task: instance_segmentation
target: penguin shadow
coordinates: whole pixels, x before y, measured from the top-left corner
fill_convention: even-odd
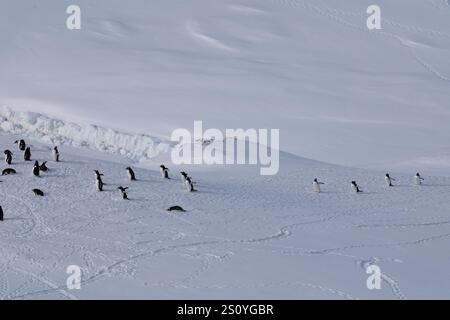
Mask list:
[[[29,219],[21,218],[17,218],[19,217],[15,218],[6,218],[5,216],[4,221],[25,221]]]
[[[56,161],[52,160],[51,163],[55,164],[59,163],[70,164],[76,164],[83,165],[86,163],[82,161],[73,160],[69,160],[59,159],[59,161]]]
[[[324,194],[342,194],[345,192],[339,191],[334,191],[324,190],[319,191],[321,192],[309,191],[307,192],[310,194],[314,194],[312,195],[317,194],[317,195]]]

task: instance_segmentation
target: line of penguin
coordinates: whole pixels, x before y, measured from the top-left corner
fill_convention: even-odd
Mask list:
[[[181,174],[181,180],[184,187],[186,188],[188,192],[194,192],[198,191],[194,187],[194,183],[191,177],[184,171]],[[19,150],[24,152],[24,161],[31,161],[31,150],[30,146],[26,146],[26,142],[22,139],[14,142],[18,147]],[[42,162],[42,164],[35,160],[32,170],[32,174],[37,177],[40,176],[40,172],[48,172],[47,161]],[[102,178],[105,175],[94,169],[95,177],[95,183],[97,191],[103,191],[104,184]],[[160,167],[162,179],[170,179],[169,174],[169,169],[162,164]],[[4,153],[5,157],[5,161],[8,165],[12,164],[13,153],[9,150],[5,150]],[[120,191],[121,195],[124,200],[129,200],[127,192],[129,187],[118,186],[120,187],[116,188]],[[137,181],[135,173],[131,167],[127,167],[126,170],[130,181]],[[55,146],[52,151],[54,162],[60,162],[60,154],[57,146]],[[2,171],[2,176],[15,174],[17,173],[15,169],[8,167]],[[169,211],[187,212],[180,206],[173,206],[166,210]],[[33,189],[32,192],[37,196],[44,196],[44,192],[39,189]],[[4,216],[3,209],[0,205],[0,221],[4,221]]]
[[[184,185],[188,192],[194,192],[198,191],[194,188],[194,183],[191,177],[190,178],[186,172],[181,172],[181,180],[183,185]],[[95,178],[95,182],[96,188],[99,192],[103,191],[103,187],[104,185],[102,177],[105,175],[101,173],[97,170],[94,170]],[[170,179],[169,174],[169,169],[163,165],[160,166],[161,174],[162,178],[166,179]],[[135,173],[131,167],[127,167],[126,169],[128,177],[129,177],[130,181],[137,181]],[[128,187],[119,186],[117,189],[121,192],[122,197],[124,200],[128,200],[128,196],[126,190],[130,189]]]
[[[182,171],[181,173],[181,182],[188,192],[195,192],[197,191],[194,186],[194,182],[190,176],[186,172]],[[14,142],[18,147],[20,151],[24,151],[24,161],[31,161],[31,148],[26,146],[25,141],[21,139]],[[35,161],[32,171],[34,176],[39,176],[41,171],[44,172],[48,171],[47,162],[46,160],[41,164],[37,161]],[[102,177],[105,175],[94,169],[95,179],[95,184],[97,191],[102,192],[104,184]],[[312,185],[314,192],[319,193],[321,192],[321,187],[324,183],[315,178]],[[5,162],[11,166],[13,153],[9,150],[4,150]],[[160,166],[161,175],[163,179],[170,179],[169,174],[169,169],[163,165]],[[363,191],[356,181],[351,181],[351,190],[355,193],[362,193]],[[120,187],[116,188],[120,191],[121,195],[124,200],[129,200],[127,192],[129,187],[118,186]],[[385,183],[387,187],[394,187],[393,181],[397,181],[387,173],[385,176]],[[137,181],[135,173],[131,167],[127,167],[126,170],[130,181]],[[421,185],[424,180],[418,172],[413,179],[413,183],[418,186]],[[58,148],[55,146],[52,151],[54,161],[59,163],[60,156]],[[17,172],[12,168],[7,168],[2,171],[2,176],[7,175],[14,174]],[[166,210],[169,211],[174,211],[187,212],[181,206],[173,206]],[[44,192],[39,189],[33,189],[34,194],[37,196],[44,196]],[[0,205],[0,221],[3,221],[3,210]]]
[[[313,189],[314,192],[319,193],[321,192],[321,185],[322,185],[326,184],[324,182],[320,182],[317,178],[315,178],[312,183]],[[416,173],[416,174],[413,178],[413,183],[414,185],[419,186],[423,183],[424,179],[425,178],[421,177],[420,173]],[[391,177],[389,173],[386,173],[385,178],[385,185],[388,187],[394,187],[393,181],[397,181],[395,179]],[[351,188],[352,192],[357,193],[362,193],[363,191],[360,186],[355,182],[357,181],[352,181],[351,184]]]
[[[187,190],[189,192],[194,192],[198,191],[194,187],[194,183],[192,179],[187,173],[183,171],[184,172],[180,172],[181,176],[181,180],[183,185]],[[94,170],[96,191],[102,192],[104,185],[103,178],[104,174],[100,173],[98,170]],[[129,200],[128,196],[127,191],[129,187],[120,186],[116,188],[120,191],[123,200]],[[169,169],[163,165],[160,166],[161,175],[163,179],[170,179],[169,174]],[[127,167],[126,171],[130,181],[136,181],[137,179],[134,171],[131,167]],[[182,207],[178,206],[173,206],[166,210],[169,211],[174,211],[187,212]]]
[[[14,141],[14,144],[17,144],[19,151],[24,151],[23,156],[25,161],[31,161],[31,147],[26,145],[25,141],[22,139]],[[48,161],[44,161],[41,165],[38,161],[35,161],[32,170],[32,174],[35,176],[40,176],[40,171],[44,172],[48,171],[47,162]],[[13,153],[9,150],[5,150],[4,153],[5,157],[5,161],[8,166],[12,164]],[[15,169],[9,167],[2,170],[2,176],[15,174],[17,173]],[[59,162],[60,155],[59,152],[58,147],[55,146],[52,151],[54,161]],[[44,192],[39,189],[32,189],[32,192],[37,196],[44,196]],[[0,206],[0,221],[4,221],[4,214],[2,206]]]

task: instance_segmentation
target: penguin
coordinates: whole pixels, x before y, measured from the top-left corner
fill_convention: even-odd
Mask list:
[[[421,185],[424,180],[420,175],[421,174],[417,173],[416,174],[414,177],[414,184],[417,185]]]
[[[185,185],[188,192],[195,192],[196,190],[194,188],[194,184],[189,176],[188,178],[187,176]]]
[[[393,187],[392,181],[395,181],[395,179],[390,177],[390,176],[388,172],[385,176],[385,180],[386,186],[391,187]]]
[[[35,195],[38,196],[44,196],[44,192],[39,189],[34,189],[32,190]]]
[[[13,142],[17,144],[20,151],[24,151],[26,146],[25,141],[22,139],[18,140],[14,141],[16,142]]]
[[[183,171],[179,173],[181,174],[181,180],[183,185],[187,184],[186,183],[186,179],[188,176],[189,175],[185,172]]]
[[[27,161],[31,161],[31,151],[30,147],[27,147],[24,153],[24,160]]]
[[[53,152],[53,158],[55,162],[59,162],[59,153],[58,148],[56,145],[53,149],[52,154]]]
[[[183,207],[177,206],[173,206],[168,209],[166,210],[169,211],[176,211],[185,212],[187,211],[182,208]]]
[[[123,187],[121,186],[116,189],[120,190],[121,193],[124,200],[128,200],[128,197],[126,191],[129,188],[127,187]]]
[[[48,172],[48,167],[46,165],[47,161],[44,161],[39,167],[40,171],[46,172],[47,170]]]
[[[96,179],[96,187],[97,191],[102,192],[103,190],[103,185],[104,185],[102,180],[100,176],[97,176]]]
[[[101,179],[101,175],[102,176],[105,174],[101,174],[98,170],[94,170],[95,177],[98,179],[98,178]]]
[[[0,206],[0,221],[4,221],[4,216],[2,206]]]
[[[12,152],[10,150],[6,150],[4,151],[5,157],[5,161],[9,166],[12,162]]]
[[[161,172],[162,178],[167,179],[169,179],[168,171],[170,170],[163,165],[161,165],[160,168],[161,168]]]
[[[361,193],[362,191],[354,180],[353,182],[352,180],[351,185],[352,191],[356,193]]]
[[[315,178],[313,182],[313,190],[314,192],[319,193],[321,192],[320,185],[321,185],[325,184],[323,182],[319,182],[317,178]]]
[[[135,176],[135,174],[132,168],[130,167],[128,167],[126,168],[128,176],[131,181],[135,181],[137,180]]]
[[[40,174],[40,167],[38,161],[35,161],[32,172],[34,176],[37,176],[37,178]]]
[[[7,168],[2,171],[2,176],[6,175],[15,174],[16,174],[16,170],[15,170],[11,168]]]

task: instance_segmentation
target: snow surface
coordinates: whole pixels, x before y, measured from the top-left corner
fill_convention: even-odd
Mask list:
[[[127,180],[124,164],[99,160],[95,152],[89,151],[91,157],[81,156],[73,147],[62,147],[61,151],[63,162],[49,162],[50,171],[37,178],[31,175],[32,165],[14,157],[13,167],[18,171],[18,175],[1,177],[0,190],[6,219],[0,226],[0,297],[4,299],[178,298],[182,299],[241,298],[401,299],[432,298],[448,298],[448,252],[450,218],[446,199],[450,189],[450,178],[427,177],[423,186],[413,187],[412,176],[395,175],[397,187],[389,189],[384,186],[384,173],[329,165],[283,153],[280,174],[272,177],[260,177],[256,168],[249,166],[222,167],[206,170],[188,168],[197,183],[198,193],[186,193],[177,173],[179,168],[171,167],[173,179],[166,181],[161,178],[156,162],[153,170],[136,169],[138,181],[131,183]],[[371,264],[379,265],[383,274],[382,290],[367,290],[365,268]],[[68,290],[66,286],[66,267],[77,264],[83,271],[81,290]],[[41,161],[50,159],[50,147],[32,141],[33,158]],[[106,192],[95,192],[93,172],[96,168],[105,174]],[[325,181],[322,194],[313,193],[310,183],[315,176]],[[130,201],[123,201],[116,189],[118,185],[129,186]],[[357,180],[366,193],[357,195],[350,192],[350,180]],[[0,144],[5,147],[12,145],[13,136],[0,134]],[[170,213],[165,210],[174,205],[181,205],[187,213]],[[40,187],[47,195],[42,198],[37,197],[30,191]]]
[[[450,298],[449,256],[450,218],[449,208],[450,176],[449,104],[450,100],[450,4],[443,0],[376,0],[382,9],[383,30],[370,32],[366,27],[366,10],[373,0],[180,0],[162,1],[76,0],[82,9],[82,31],[70,31],[65,28],[66,8],[72,1],[30,0],[0,1],[0,148],[12,150],[17,175],[0,177],[0,190],[5,219],[0,225],[0,299],[42,299],[149,298],[162,299],[229,298],[386,299]],[[208,128],[280,128],[281,136],[280,172],[277,176],[261,177],[257,166],[200,166],[176,167],[170,164],[171,132],[178,127],[192,129],[194,120],[203,120]],[[31,166],[12,142],[23,137],[31,146],[33,160],[48,161],[50,171],[37,178],[31,175]],[[66,289],[66,267],[78,264],[83,270],[81,290]],[[382,269],[382,290],[368,290],[366,268],[374,263]],[[192,174],[199,192],[187,193],[177,174],[182,169]],[[105,174],[106,192],[95,192],[93,172],[96,168]],[[162,181],[158,166],[163,163],[170,167],[173,180]],[[125,166],[134,165],[139,181],[127,182]],[[322,194],[313,193],[311,183],[316,177],[325,182]],[[51,162],[51,147],[60,146],[62,162]],[[393,189],[383,186],[386,170],[397,180]],[[425,184],[415,188],[411,181],[418,170],[425,178]],[[123,201],[116,187],[129,186],[130,201]],[[356,180],[365,192],[357,195],[350,192],[350,181]],[[183,205],[187,213],[170,213],[165,210],[172,205]],[[31,189],[41,188],[47,196],[36,198]]]
[[[450,174],[449,106],[450,96],[450,6],[446,0],[376,0],[382,11],[382,31],[369,31],[366,26],[367,8],[374,0],[184,0],[158,1],[136,0],[125,3],[119,0],[76,0],[82,11],[82,30],[72,31],[66,29],[66,8],[74,1],[36,0],[0,1],[0,106],[9,106],[12,110],[37,112],[67,122],[111,128],[123,132],[168,138],[175,128],[192,128],[193,120],[203,120],[209,128],[280,128],[282,150],[305,157],[333,163],[383,169],[391,165],[405,172],[422,158],[421,166]]]

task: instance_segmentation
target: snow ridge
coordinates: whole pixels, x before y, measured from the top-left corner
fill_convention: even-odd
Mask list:
[[[157,138],[148,135],[140,134],[133,134],[120,132],[110,128],[101,127],[96,125],[82,125],[57,119],[51,118],[43,114],[31,112],[17,112],[8,107],[3,107],[0,111],[0,131],[26,136],[54,145],[68,145],[76,147],[83,147],[110,153],[116,153],[129,158],[135,161],[143,161],[155,157],[164,152],[168,152],[171,146],[170,142],[164,142]]]

